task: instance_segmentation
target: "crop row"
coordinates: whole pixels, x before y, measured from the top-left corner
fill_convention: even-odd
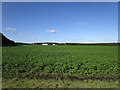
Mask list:
[[[7,47],[4,47],[3,50],[2,68],[3,72],[3,77],[6,78],[15,77],[19,77],[24,73],[31,75],[31,73],[54,74],[67,74],[67,73],[75,75],[73,76],[86,75],[103,75],[101,76],[109,75],[113,75],[114,72],[114,76],[110,76],[116,78],[117,74],[119,73],[118,60],[118,55],[117,57],[118,52],[117,51],[118,47],[114,46],[36,46],[32,45],[34,46],[24,45],[26,46]]]

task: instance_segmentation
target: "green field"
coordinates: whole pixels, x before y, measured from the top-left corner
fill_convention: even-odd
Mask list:
[[[81,86],[82,88],[97,87],[115,87],[113,88],[118,87],[118,75],[119,71],[118,64],[119,64],[118,59],[118,46],[71,46],[51,46],[31,45],[20,45],[22,46],[7,47],[3,47],[2,50],[2,70],[3,88],[10,87],[31,87],[35,88],[39,87],[31,83],[35,82],[40,85],[43,87],[41,88],[56,87],[56,83],[58,83],[57,87],[72,87],[77,88],[75,87],[80,87],[80,85],[85,84],[85,86]],[[43,82],[47,84],[46,85],[42,85],[42,81]],[[47,85],[50,84],[51,79],[51,86]],[[96,84],[96,83],[100,83],[101,84]],[[30,83],[27,82],[30,81]]]

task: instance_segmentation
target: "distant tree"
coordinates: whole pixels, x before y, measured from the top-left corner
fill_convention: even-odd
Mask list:
[[[0,34],[0,46],[15,46],[16,45],[14,41],[10,40],[7,38],[1,33]]]

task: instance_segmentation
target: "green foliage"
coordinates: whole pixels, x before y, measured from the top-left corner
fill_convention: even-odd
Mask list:
[[[60,75],[69,75],[74,76],[78,78],[81,78],[81,76],[89,75],[93,76],[93,75],[97,77],[98,76],[103,77],[107,75],[108,76],[113,78],[117,78],[118,70],[118,47],[116,46],[49,46],[31,45],[21,45],[23,46],[7,47],[3,47],[2,58],[2,67],[3,73],[2,71],[3,77],[3,78],[7,78],[20,77],[25,74],[29,75],[27,76],[32,76],[32,74],[40,73],[38,74],[41,75],[52,75],[57,77],[57,75],[63,77]]]

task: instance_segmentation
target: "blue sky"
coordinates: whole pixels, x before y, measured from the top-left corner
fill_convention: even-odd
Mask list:
[[[83,43],[110,42],[116,42],[118,39],[118,3],[116,2],[55,2],[27,2],[9,3],[5,2],[3,3],[2,4],[2,14],[3,18],[1,19],[3,20],[2,25],[2,33],[10,39],[15,41],[16,42],[34,43],[35,42],[51,42],[49,41],[58,42],[78,42]]]

